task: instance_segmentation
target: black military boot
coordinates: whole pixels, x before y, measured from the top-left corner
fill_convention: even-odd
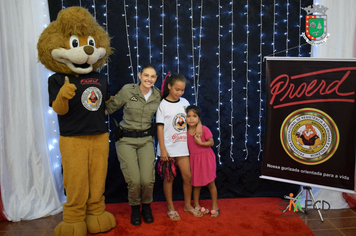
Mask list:
[[[151,209],[150,204],[150,203],[148,204],[142,204],[142,213],[141,213],[143,217],[145,223],[150,223],[154,222],[154,220]]]
[[[131,224],[136,225],[140,225],[141,223],[140,206],[141,205],[137,205],[135,206],[131,206],[132,211],[131,214]]]

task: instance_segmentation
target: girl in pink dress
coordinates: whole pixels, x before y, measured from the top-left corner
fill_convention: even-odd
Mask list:
[[[200,122],[201,116],[200,110],[197,106],[191,105],[186,108],[187,117],[186,120],[188,126],[187,139],[189,151],[190,158],[191,172],[191,183],[194,187],[193,192],[194,205],[197,210],[199,210],[205,214],[209,214],[209,210],[204,208],[200,206],[199,202],[200,192],[202,186],[207,186],[210,192],[212,200],[211,216],[216,217],[220,215],[219,208],[217,202],[217,189],[215,184],[216,172],[216,165],[215,154],[211,148],[214,144],[211,131],[205,126],[203,126],[203,134],[201,138],[195,135],[197,124]]]

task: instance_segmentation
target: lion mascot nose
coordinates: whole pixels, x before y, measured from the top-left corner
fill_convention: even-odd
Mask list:
[[[85,45],[84,50],[87,55],[92,55],[94,51],[94,48],[91,46],[86,46]]]

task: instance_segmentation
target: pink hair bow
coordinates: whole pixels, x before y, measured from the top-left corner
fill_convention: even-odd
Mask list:
[[[165,77],[162,83],[161,88],[161,97],[163,95],[165,80],[166,82],[166,78],[171,76],[170,71],[169,71],[167,75]]]

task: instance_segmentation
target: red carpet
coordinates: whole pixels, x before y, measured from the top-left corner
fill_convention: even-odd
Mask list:
[[[182,219],[176,222],[171,222],[166,214],[166,202],[154,202],[151,204],[155,222],[151,224],[147,224],[143,222],[140,226],[134,226],[130,224],[130,217],[131,209],[128,203],[111,204],[107,204],[106,210],[114,214],[118,224],[116,228],[104,234],[96,234],[102,236],[133,235],[158,235],[162,236],[183,235],[187,236],[194,235],[230,235],[277,236],[281,235],[296,236],[310,236],[314,235],[310,229],[293,213],[286,213],[289,217],[283,216],[279,208],[283,207],[279,205],[281,198],[240,198],[236,199],[219,199],[218,202],[220,209],[220,216],[216,218],[211,218],[209,213],[201,218],[195,218],[191,215],[183,212],[183,201],[175,201],[175,206]],[[200,205],[210,208],[211,204],[211,200],[202,200]]]

